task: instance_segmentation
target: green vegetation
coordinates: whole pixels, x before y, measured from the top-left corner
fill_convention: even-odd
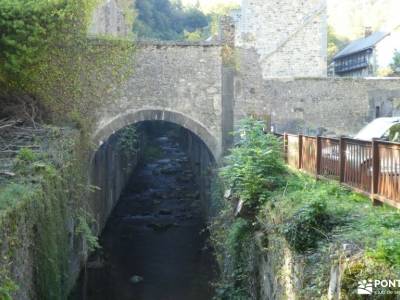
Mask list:
[[[82,9],[79,14],[75,14],[77,2],[73,1],[44,1],[4,0],[0,2],[0,26],[2,29],[2,37],[0,40],[0,62],[0,79],[3,82],[11,76],[21,77],[28,67],[37,63],[46,52],[46,50],[51,40],[55,39],[61,30],[75,21],[79,23],[86,21],[85,13],[90,2],[86,1],[82,1]]]
[[[328,55],[328,63],[332,63],[333,57],[349,43],[349,40],[345,38],[339,36],[335,33],[334,29],[330,26],[328,26],[328,49],[327,47]]]
[[[134,27],[134,32],[140,38],[162,40],[185,40],[194,42],[204,40],[218,34],[219,19],[221,16],[228,15],[232,9],[238,8],[238,6],[233,4],[219,4],[212,7],[206,12],[201,11],[198,6],[184,7],[180,1],[160,0],[136,0],[136,8],[138,15]]]
[[[356,294],[358,281],[370,278],[398,278],[400,274],[400,212],[387,206],[375,207],[371,205],[370,200],[351,191],[334,182],[320,181],[303,174],[286,170],[282,165],[278,140],[274,136],[262,134],[262,125],[254,120],[246,120],[238,132],[241,139],[231,153],[227,160],[228,165],[222,169],[221,174],[225,188],[232,188],[233,196],[224,200],[221,189],[213,195],[214,201],[224,208],[211,227],[213,240],[222,272],[221,278],[217,285],[218,289],[217,299],[248,299],[257,292],[258,271],[258,261],[263,255],[277,257],[276,262],[271,272],[275,272],[279,283],[283,279],[279,277],[285,267],[282,257],[286,255],[285,249],[290,249],[293,257],[302,267],[301,274],[297,274],[301,283],[301,290],[295,290],[300,299],[326,298],[331,266],[339,263],[343,266],[342,295],[347,299],[362,299]],[[241,215],[238,219],[233,213],[238,197],[250,203],[256,216]],[[377,295],[375,299],[395,299],[393,295]]]
[[[207,28],[209,20],[207,16],[195,7],[184,7],[179,1],[172,3],[168,0],[136,0],[136,7],[138,14],[134,28],[134,32],[140,37],[144,38],[164,40],[182,40],[186,37],[191,40],[199,38],[202,36],[201,32]]]
[[[353,193],[336,183],[316,181],[306,175],[296,174],[291,174],[288,179],[284,194],[280,192],[271,197],[270,202],[263,208],[264,214],[270,214],[283,225],[285,231],[289,226],[296,227],[308,222],[303,231],[295,230],[290,236],[294,241],[290,243],[297,251],[297,247],[302,246],[304,237],[294,237],[298,235],[306,235],[315,241],[306,244],[313,246],[320,241],[325,242],[329,240],[334,233],[336,242],[341,241],[355,242],[361,249],[369,249],[368,252],[371,257],[390,257],[385,255],[376,255],[376,253],[382,253],[384,245],[389,241],[397,243],[400,239],[396,237],[395,233],[400,227],[400,216],[398,211],[389,207],[373,207],[368,199]],[[386,260],[386,263],[393,264],[396,260]],[[393,253],[389,246],[385,251]],[[315,234],[318,230],[322,235]]]
[[[254,245],[253,229],[249,221],[239,218],[231,224],[226,237],[220,237],[223,242],[219,246],[224,248],[225,254],[229,255],[229,259],[231,263],[230,271],[225,274],[223,279],[216,286],[216,294],[215,299],[228,300],[232,300],[253,299],[251,296],[251,291],[247,287],[251,285],[252,272],[254,271],[251,261],[251,255],[252,245]]]
[[[327,211],[327,203],[319,200],[306,204],[293,214],[293,216],[286,223],[283,227],[283,233],[290,246],[299,253],[303,253],[310,249],[312,249],[316,247],[319,240],[326,238],[327,234],[332,228],[332,224],[331,220],[333,217]]]
[[[41,184],[37,186],[36,195],[31,199],[32,203],[37,206],[36,210],[30,210],[37,227],[37,232],[35,236],[34,258],[35,273],[35,285],[40,299],[65,299],[69,285],[68,274],[69,240],[68,230],[65,225],[67,218],[67,206],[69,199],[69,195],[64,192],[68,189],[69,184],[63,181],[60,176],[54,176],[50,175],[43,178]],[[23,213],[20,209],[19,213]]]
[[[7,273],[8,272],[0,268],[0,299],[3,300],[12,300],[12,293],[18,290],[18,287],[16,283],[8,277]]]
[[[126,40],[120,40],[110,37],[99,37],[92,39],[87,38],[87,29],[94,9],[99,2],[95,0],[40,0],[36,1],[20,0],[2,0],[0,4],[0,26],[2,30],[2,36],[0,40],[0,97],[1,107],[0,114],[9,117],[10,113],[19,117],[29,115],[31,119],[40,118],[58,123],[63,122],[74,122],[83,129],[87,129],[93,116],[93,107],[98,107],[111,100],[115,97],[115,86],[123,82],[132,71],[131,64],[134,47],[133,42]]]
[[[281,152],[281,144],[275,137],[270,134],[266,135],[263,130],[263,123],[250,120],[245,120],[241,125],[240,129],[236,134],[239,141],[231,151],[230,155],[226,157],[226,165],[221,171],[221,176],[232,190],[236,196],[247,202],[250,206],[257,206],[267,200],[270,195],[270,192],[283,185],[284,181],[282,176],[285,172],[284,164]]]
[[[32,189],[30,185],[23,184],[19,183],[13,183],[1,188],[0,191],[0,211],[7,209],[14,208],[19,201],[23,201],[30,198]]]
[[[254,235],[255,227],[253,222],[244,218],[234,218],[231,204],[222,197],[224,193],[222,189],[223,183],[217,175],[212,182],[212,206],[211,210],[214,214],[213,222],[210,227],[212,245],[213,245],[218,263],[221,268],[221,272],[219,280],[215,284],[215,300],[233,300],[252,299],[252,292],[250,287],[254,285],[254,274],[257,270],[255,258],[253,254],[255,247],[255,240]]]
[[[393,58],[393,62],[390,66],[392,73],[391,75],[394,76],[400,76],[400,51],[396,51],[394,54]]]
[[[309,257],[319,257],[316,261],[308,260],[309,274],[317,273],[324,274],[324,280],[318,281],[310,275],[306,282],[307,286],[316,286],[318,291],[322,293],[327,290],[329,270],[332,261],[325,259],[333,256],[345,266],[346,274],[342,292],[352,299],[358,299],[355,294],[358,281],[367,278],[397,278],[400,273],[400,254],[398,250],[400,239],[397,233],[400,228],[400,216],[397,210],[387,207],[373,207],[369,200],[342,187],[338,183],[318,182],[305,175],[291,174],[284,193],[280,192],[271,197],[271,201],[263,208],[262,217],[262,227],[270,226],[266,220],[272,218],[276,223],[275,227],[268,234],[273,235],[282,233],[288,244],[295,253],[305,253]],[[308,295],[315,292],[312,288]]]
[[[98,243],[98,238],[93,234],[92,229],[93,225],[96,224],[96,220],[89,214],[85,210],[81,210],[77,217],[78,222],[75,230],[75,234],[78,236],[82,236],[83,240],[86,242],[89,252],[92,252],[100,248],[99,241]]]
[[[14,118],[33,124],[34,130],[28,129],[26,134],[45,131],[43,136],[33,137],[35,145],[20,149],[14,160],[10,177],[2,177],[0,189],[0,287],[0,299],[11,299],[18,288],[13,264],[22,259],[33,259],[35,288],[32,292],[38,299],[66,299],[71,283],[69,260],[72,251],[80,251],[84,256],[99,246],[94,230],[98,229],[91,216],[91,211],[87,200],[92,189],[87,182],[87,164],[91,146],[88,137],[96,110],[118,97],[118,87],[131,75],[135,48],[134,43],[129,39],[118,39],[108,36],[88,37],[87,31],[94,8],[99,4],[99,0],[0,0],[0,119]],[[64,124],[73,125],[79,129],[79,135],[75,130],[39,125],[39,123]],[[118,145],[125,151],[130,151],[137,141],[125,139]],[[131,9],[131,1],[124,0],[120,2],[125,10]],[[124,11],[129,23],[133,21],[133,11]],[[30,241],[34,238],[31,245],[24,245],[24,239]],[[74,249],[69,248],[74,233]],[[128,128],[129,135],[133,133],[132,128]]]
[[[133,124],[122,129],[118,134],[118,141],[117,146],[119,150],[122,153],[127,157],[130,155],[137,153],[138,149],[139,136],[137,131],[136,124]]]
[[[87,169],[79,155],[85,155],[88,145],[76,143],[79,136],[73,131],[64,131],[63,139],[60,139],[60,130],[48,127],[47,132],[38,143],[43,148],[45,144],[52,151],[33,151],[27,148],[21,148],[14,161],[14,171],[16,175],[3,184],[0,190],[0,225],[2,229],[0,233],[0,247],[2,251],[0,258],[0,299],[12,299],[18,289],[12,268],[13,264],[29,251],[33,260],[35,285],[35,293],[39,299],[66,299],[71,283],[68,258],[71,256],[70,239],[72,229],[67,226],[71,221],[70,217],[75,215],[75,247],[81,247],[82,256],[98,246],[97,239],[93,233],[94,223],[91,217],[87,200],[91,189],[86,183]],[[23,239],[26,235],[34,238],[32,245],[25,245]]]
[[[224,4],[220,3],[220,4],[213,5],[209,10],[207,14],[210,20],[209,23],[209,29],[208,29],[210,36],[214,36],[218,35],[219,25],[219,21],[222,15],[223,16],[228,16],[230,15],[232,10],[239,9],[240,7],[241,6],[233,3],[229,4],[228,3]]]
[[[35,290],[31,292],[36,298],[45,300],[66,299],[75,279],[70,268],[72,258],[85,262],[89,254],[100,246],[97,237],[99,231],[98,216],[93,213],[96,205],[91,193],[100,189],[89,184],[88,176],[89,164],[88,155],[90,147],[86,137],[76,130],[46,126],[38,128],[39,134],[33,138],[34,142],[29,148],[21,148],[14,159],[12,171],[14,175],[2,180],[0,188],[0,245],[0,300],[18,299],[19,292],[26,292],[26,286],[21,280],[32,270],[25,268],[33,266],[32,277]],[[126,155],[125,160],[128,164],[137,150],[138,137],[136,127],[129,127],[115,134],[115,146]],[[22,286],[20,291],[17,285]]]
[[[76,36],[82,34],[85,29],[95,2],[94,0],[76,1],[70,1],[58,0],[49,1],[41,0],[37,1],[15,0],[4,0],[0,2],[0,26],[2,29],[2,37],[0,41],[0,62],[0,82],[10,84],[18,84],[17,80],[23,79],[27,80],[31,72],[31,68],[37,66],[45,56],[48,56],[51,47],[62,40],[69,43]]]
[[[398,124],[393,126],[390,129],[389,136],[389,140],[395,142],[400,142],[400,125]]]

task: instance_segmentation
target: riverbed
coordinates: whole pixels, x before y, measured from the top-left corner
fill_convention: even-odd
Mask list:
[[[145,162],[139,165],[134,175],[129,182],[110,218],[100,239],[101,249],[90,258],[71,299],[94,300],[202,300],[212,299],[213,294],[212,282],[215,276],[216,266],[211,248],[207,245],[208,233],[205,226],[205,216],[199,190],[187,156],[176,141],[166,136],[158,136],[150,139],[152,153],[145,158]]]

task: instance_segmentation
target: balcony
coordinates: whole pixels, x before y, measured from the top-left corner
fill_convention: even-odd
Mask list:
[[[335,65],[335,73],[340,74],[338,73],[343,73],[348,72],[359,69],[366,68],[368,67],[368,63],[367,61],[355,62],[347,61],[345,64]]]

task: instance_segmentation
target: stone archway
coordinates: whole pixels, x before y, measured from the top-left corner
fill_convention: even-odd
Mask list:
[[[145,121],[167,121],[181,126],[189,130],[200,138],[208,148],[214,157],[214,161],[219,161],[222,153],[220,144],[218,142],[217,138],[212,135],[203,124],[178,112],[170,110],[152,109],[145,109],[143,110],[128,111],[117,116],[107,123],[99,127],[95,132],[93,136],[93,140],[98,147],[103,144],[113,134],[119,130],[129,125]]]

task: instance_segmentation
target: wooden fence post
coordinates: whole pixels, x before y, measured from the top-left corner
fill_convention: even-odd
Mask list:
[[[288,141],[288,135],[285,131],[284,136],[284,154],[285,162],[288,163],[288,151],[289,153],[288,146],[289,148]]]
[[[339,148],[339,180],[342,184],[344,182],[345,176],[345,169],[346,151],[346,143],[343,137],[340,137]]]
[[[316,175],[317,179],[319,174],[320,176],[321,172],[321,168],[322,150],[322,138],[319,136],[317,136],[316,141]]]
[[[379,147],[379,143],[376,139],[372,139],[372,175],[371,194],[371,198],[373,205],[383,205],[381,204],[383,203],[376,199],[375,195],[379,194],[378,193],[380,170],[380,162]]]
[[[298,144],[299,150],[298,148],[299,152],[298,150],[299,157],[298,162],[298,169],[301,169],[302,167],[302,158],[303,154],[302,156],[303,148],[303,136],[304,135],[300,134],[298,136]]]

